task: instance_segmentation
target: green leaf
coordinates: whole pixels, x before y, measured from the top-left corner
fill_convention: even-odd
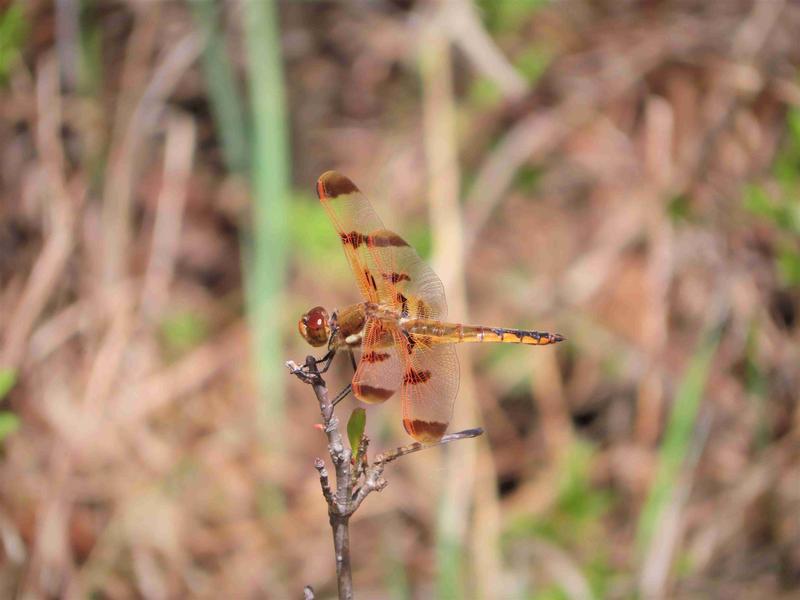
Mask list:
[[[0,411],[0,443],[9,435],[18,430],[20,423],[19,417],[14,413],[7,411]]]
[[[353,410],[348,421],[347,428],[348,437],[353,454],[356,461],[357,462],[359,458],[357,454],[360,443],[363,436],[366,424],[366,412],[364,408],[358,407]]]
[[[2,400],[10,391],[16,383],[17,379],[17,375],[16,370],[7,368],[0,369],[0,400]]]

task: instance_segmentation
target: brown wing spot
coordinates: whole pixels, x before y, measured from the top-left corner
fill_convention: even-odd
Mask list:
[[[404,247],[409,245],[404,239],[394,232],[385,231],[385,232],[370,235],[366,237],[366,244],[370,247]]]
[[[401,306],[401,313],[403,317],[407,317],[409,313],[408,310],[408,301],[407,297],[402,294],[398,292],[395,299]]]
[[[344,195],[359,191],[356,185],[347,177],[335,171],[327,171],[320,176],[317,183],[317,194],[320,199],[332,199]]]
[[[412,354],[416,341],[415,336],[410,335],[407,331],[403,330],[402,332],[406,340],[406,349],[408,354]]]
[[[444,434],[448,424],[434,421],[426,421],[414,419],[403,419],[403,424],[407,433],[419,441],[425,443],[430,443],[439,441]]]
[[[354,249],[357,248],[367,240],[368,236],[355,231],[352,231],[348,233],[344,232],[340,233],[340,237],[341,241],[344,245],[351,245]]]
[[[410,281],[409,274],[404,273],[391,272],[393,273],[381,273],[383,279],[389,281],[394,284],[395,284],[401,281]]]
[[[360,400],[367,403],[378,403],[386,401],[394,394],[394,390],[363,384],[352,383],[353,394]]]
[[[404,373],[403,384],[409,384],[414,385],[427,382],[431,376],[431,371],[427,370],[415,370],[414,368],[410,368]]]
[[[430,314],[427,306],[423,300],[419,299],[417,302],[417,317],[423,319],[429,318]]]
[[[368,269],[364,269],[364,273],[367,280],[371,285],[374,290],[377,291],[378,289],[375,278],[374,277]]]
[[[369,363],[382,362],[390,357],[389,353],[384,352],[380,352],[370,351],[362,355],[362,360]]]

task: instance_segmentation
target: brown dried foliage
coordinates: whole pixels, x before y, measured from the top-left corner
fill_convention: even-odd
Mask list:
[[[476,105],[467,91],[478,76],[467,52],[455,56],[455,80],[460,105],[460,164],[469,182],[464,206],[472,321],[561,331],[570,339],[572,352],[533,357],[523,348],[496,368],[479,352],[478,394],[496,471],[503,528],[521,516],[546,515],[555,501],[558,457],[575,438],[595,443],[590,473],[593,490],[614,492],[615,506],[600,522],[608,566],[620,575],[606,595],[625,598],[636,585],[633,532],[673,393],[713,305],[724,304],[725,327],[702,407],[708,430],[682,513],[681,553],[691,562],[690,574],[670,580],[673,596],[778,597],[800,587],[799,336],[800,291],[780,281],[774,260],[782,242],[774,227],[742,209],[741,190],[750,181],[774,187],[771,165],[786,140],[786,109],[799,106],[800,10],[794,1],[563,1],[535,12],[496,39],[503,53],[514,58],[534,42],[552,55],[546,73],[521,97],[513,78],[498,81],[500,100]],[[242,181],[225,172],[197,56],[201,43],[183,3],[97,3],[83,18],[99,35],[102,79],[94,89],[76,83],[76,53],[49,2],[24,7],[30,26],[21,57],[0,89],[0,350],[3,367],[17,368],[20,380],[1,406],[20,416],[22,428],[4,441],[0,466],[0,593],[115,597],[291,597],[309,582],[322,594],[335,586],[327,521],[311,459],[325,451],[306,386],[291,382],[284,457],[266,457],[256,427],[257,400],[248,368],[237,235],[249,202]],[[418,218],[428,175],[423,154],[415,44],[427,2],[282,4],[296,187],[309,191],[319,173],[334,166],[359,182],[388,222]],[[394,472],[389,488],[366,503],[353,527],[356,590],[384,595],[388,555],[404,565],[412,587],[425,593],[434,574],[435,464]],[[511,576],[524,583],[532,563],[556,565],[545,574],[580,595],[582,576],[571,576],[591,547],[553,548],[533,538],[524,550],[509,548]],[[305,304],[353,301],[354,282],[321,277],[299,247],[293,248],[291,292]],[[176,347],[165,336],[165,320],[184,312],[202,316],[206,336],[190,348]],[[237,7],[230,6],[227,25],[233,61],[242,66]],[[373,444],[398,445],[399,409],[390,405],[370,411],[371,422],[385,414],[395,436]],[[274,326],[288,338],[287,357],[301,357],[291,318]],[[754,368],[764,377],[758,394],[748,378]],[[512,386],[534,370],[532,387]],[[535,187],[519,176],[537,171]]]

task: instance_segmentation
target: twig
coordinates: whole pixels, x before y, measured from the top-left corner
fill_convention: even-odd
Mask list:
[[[345,445],[338,427],[339,422],[334,413],[334,408],[328,395],[327,387],[318,370],[316,360],[313,356],[307,356],[304,367],[299,367],[290,361],[286,363],[291,373],[312,386],[320,407],[324,431],[328,440],[328,449],[336,474],[336,493],[332,493],[322,459],[316,459],[315,464],[319,473],[323,494],[328,505],[329,522],[333,531],[339,598],[350,600],[353,596],[350,560],[349,535],[350,501],[352,487],[351,478],[351,451]]]
[[[242,360],[246,349],[244,325],[238,323],[231,326],[214,339],[200,346],[172,366],[147,377],[135,385],[130,385],[117,396],[114,405],[114,418],[117,423],[130,427],[167,405],[178,397],[191,393],[226,369]]]
[[[146,141],[156,130],[165,109],[165,101],[172,93],[186,71],[192,66],[200,52],[200,35],[191,32],[172,44],[152,73],[146,86],[132,109],[125,103],[120,103],[112,137],[108,171],[103,192],[104,204],[103,209],[105,262],[104,267],[106,283],[115,282],[125,276],[127,270],[124,259],[131,236],[131,206],[135,179],[141,166]],[[131,38],[123,74],[124,87],[128,90],[140,90],[144,85],[142,79],[155,34],[152,23],[158,23],[157,15],[142,10],[137,19],[137,25]]]
[[[503,138],[478,171],[473,185],[465,201],[466,213],[465,254],[469,255],[481,231],[499,202],[505,195],[519,168],[532,157],[542,155],[560,144],[571,130],[570,125],[577,120],[574,112],[570,112],[566,109],[556,108],[532,113],[517,122]]]
[[[439,441],[431,444],[424,445],[418,442],[413,443],[407,446],[399,447],[392,451],[379,455],[375,461],[376,465],[381,464],[385,465],[403,456],[425,449],[445,444],[462,439],[474,438],[482,434],[483,428],[471,428],[443,436]]]
[[[403,456],[462,439],[477,437],[483,433],[483,428],[473,428],[445,435],[437,442],[430,444],[423,444],[416,442],[406,446],[400,447],[377,456],[372,466],[366,470],[365,483],[356,491],[351,512],[355,512],[367,495],[373,491],[380,491],[389,484],[382,477],[385,465]]]
[[[159,194],[153,229],[150,257],[146,270],[141,295],[141,309],[148,317],[157,318],[166,304],[178,257],[184,213],[187,198],[196,139],[196,126],[192,118],[187,115],[176,112],[168,117],[166,127],[166,140],[164,154],[164,166],[161,190]]]
[[[30,273],[23,292],[8,321],[8,326],[0,353],[0,365],[7,368],[18,368],[25,358],[30,334],[60,282],[59,277],[68,261],[74,244],[76,213],[82,201],[84,193],[82,182],[76,178],[71,186],[66,180],[64,173],[64,156],[59,135],[61,124],[61,103],[58,87],[58,75],[55,63],[51,60],[44,60],[39,65],[36,86],[37,119],[35,123],[37,149],[42,159],[49,197],[49,236]]]
[[[476,69],[495,84],[504,96],[510,100],[520,100],[528,91],[529,85],[525,78],[507,59],[485,28],[472,2],[464,0],[455,0],[445,4],[440,16],[441,25],[454,43],[458,45]]]
[[[403,456],[458,440],[476,437],[482,434],[483,430],[479,428],[470,429],[446,435],[437,442],[429,444],[414,443],[396,448],[378,455],[370,466],[367,456],[369,440],[364,434],[360,440],[357,454],[359,463],[353,464],[352,450],[345,445],[326,385],[319,372],[316,359],[309,355],[302,366],[287,360],[286,365],[292,375],[313,387],[323,420],[323,429],[328,440],[328,451],[335,470],[336,479],[335,490],[331,487],[328,472],[322,459],[316,458],[314,464],[319,476],[323,496],[328,506],[329,521],[333,532],[339,599],[353,599],[349,536],[349,519],[372,491],[380,491],[386,487],[387,481],[382,477],[385,465]],[[304,598],[314,598],[313,590],[308,585],[304,590]]]
[[[319,473],[321,488],[324,497],[329,506],[333,506],[335,500],[333,496],[333,493],[330,487],[328,473],[323,460],[320,458],[315,458],[315,467]]]

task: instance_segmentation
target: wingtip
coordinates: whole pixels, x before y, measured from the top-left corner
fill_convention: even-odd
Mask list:
[[[552,343],[556,343],[564,341],[568,340],[567,339],[566,337],[560,334],[551,334],[551,341]]]
[[[322,174],[317,181],[317,194],[320,199],[332,199],[338,196],[360,191],[358,187],[346,176],[336,171],[331,170]]]

